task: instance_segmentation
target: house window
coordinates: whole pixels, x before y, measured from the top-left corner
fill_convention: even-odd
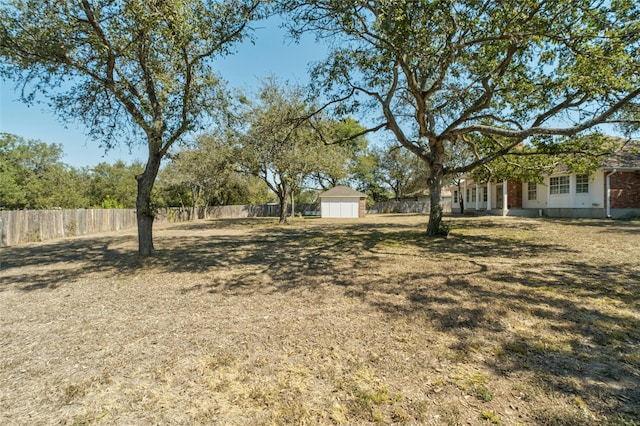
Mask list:
[[[476,202],[476,196],[477,190],[475,189],[471,191],[471,202]]]
[[[466,190],[466,200],[468,204],[470,201],[470,190],[468,187]]]
[[[552,177],[550,179],[550,194],[569,194],[570,190],[570,180],[568,175],[564,176]]]
[[[453,201],[454,203],[458,203],[458,191],[456,191],[458,190],[454,191]]]
[[[588,193],[589,191],[589,179],[588,175],[584,174],[586,175],[577,175],[576,178],[576,193]]]
[[[530,182],[529,181],[527,190],[528,196],[527,200],[532,201],[537,200],[537,184],[534,182]]]
[[[483,198],[484,202],[487,202],[488,196],[488,187],[485,186],[483,189]]]

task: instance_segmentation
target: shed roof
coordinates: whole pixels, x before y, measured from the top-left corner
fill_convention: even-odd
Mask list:
[[[354,197],[362,198],[367,196],[365,194],[357,191],[350,188],[346,186],[342,186],[338,185],[318,195],[321,198]]]

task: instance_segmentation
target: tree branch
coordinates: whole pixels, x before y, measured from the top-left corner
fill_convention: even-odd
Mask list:
[[[446,134],[468,120],[472,114],[489,107],[493,97],[495,84],[489,82],[492,80],[503,77],[514,56],[518,49],[518,46],[513,40],[509,45],[507,53],[505,57],[497,67],[488,75],[484,77],[481,81],[482,86],[484,90],[481,96],[468,108],[460,114],[459,118],[449,125],[442,133]]]
[[[476,168],[487,164],[493,161],[498,158],[510,153],[510,151],[523,141],[525,139],[517,139],[511,143],[502,147],[502,148],[489,155],[483,157],[477,152],[474,153],[477,159],[477,160],[465,166],[457,167],[446,170],[451,174],[464,173],[472,170]]]
[[[481,134],[488,135],[500,136],[508,138],[524,139],[534,135],[548,135],[571,136],[597,125],[607,122],[607,119],[623,108],[627,103],[640,95],[640,87],[617,102],[604,112],[591,119],[575,126],[564,128],[538,127],[532,127],[520,130],[504,129],[486,125],[473,125],[458,129],[452,130],[448,135],[455,136],[476,132]]]
[[[386,122],[372,128],[367,129],[340,139],[329,142],[327,142],[321,130],[310,121],[311,126],[317,133],[320,139],[324,145],[335,145],[340,144],[354,140],[358,138],[367,134],[376,132],[383,128],[387,127],[388,125]]]

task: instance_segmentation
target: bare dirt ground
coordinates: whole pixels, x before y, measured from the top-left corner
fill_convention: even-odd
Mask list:
[[[215,220],[156,227],[157,258],[139,259],[135,231],[6,248],[0,251],[0,424],[215,424],[228,425],[313,424],[536,425],[640,425],[640,222],[496,218],[452,218],[452,234],[446,239],[425,240],[425,216],[379,215],[356,221],[298,220],[288,226],[279,226],[271,219]]]

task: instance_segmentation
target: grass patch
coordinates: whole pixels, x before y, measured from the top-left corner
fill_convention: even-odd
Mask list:
[[[502,423],[501,419],[492,411],[486,410],[482,412],[482,418],[487,420],[496,425],[501,425]]]
[[[487,386],[488,379],[487,376],[479,372],[474,372],[467,375],[460,375],[455,377],[456,383],[459,388],[467,392],[482,401],[489,402],[495,398],[495,393],[490,390]]]

